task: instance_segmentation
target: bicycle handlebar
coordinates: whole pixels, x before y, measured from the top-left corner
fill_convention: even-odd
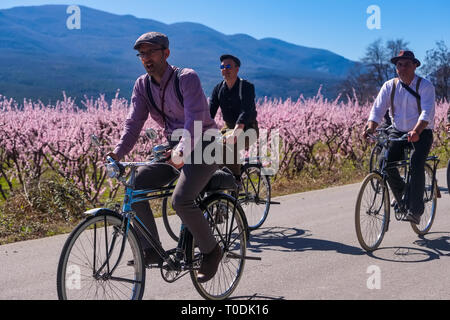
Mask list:
[[[148,166],[155,163],[164,162],[170,158],[167,156],[167,152],[171,149],[168,145],[158,145],[153,148],[152,153],[153,158],[149,161],[133,162],[124,162],[118,161],[109,156],[105,157],[108,162],[106,165],[107,174],[109,178],[116,178],[120,180],[124,173],[125,173],[125,169],[131,167],[135,167]]]
[[[381,143],[386,142],[384,143],[391,141],[395,142],[408,141],[409,134],[407,133],[405,133],[405,134],[398,138],[390,138],[387,136],[377,135],[371,134],[367,134],[368,137],[374,141],[380,142]]]

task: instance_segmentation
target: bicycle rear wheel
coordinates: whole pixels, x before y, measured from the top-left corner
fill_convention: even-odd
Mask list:
[[[355,209],[355,223],[357,238],[362,248],[368,252],[375,250],[381,243],[387,228],[389,217],[390,208],[389,199],[389,192],[386,184],[380,174],[374,172],[369,174],[364,180],[361,186],[358,196]]]
[[[271,188],[269,176],[262,174],[261,165],[255,164],[248,164],[243,167],[241,175],[242,190],[239,194],[239,201],[241,206],[245,213],[248,224],[249,230],[255,230],[262,226],[268,215],[270,207],[271,195]]]
[[[68,237],[62,250],[58,266],[57,277],[57,284],[58,298],[62,300],[103,300],[142,299],[145,285],[145,268],[141,248],[134,229],[130,226],[126,238],[121,216],[108,213],[103,213],[88,217],[77,226]],[[128,266],[128,260],[134,260],[134,265]]]
[[[199,250],[195,245],[195,238],[193,240],[190,258],[196,268],[191,271],[191,278],[196,289],[203,298],[213,300],[222,300],[228,298],[236,288],[242,276],[245,262],[246,249],[247,245],[246,240],[247,227],[243,213],[242,208],[238,205],[234,207],[235,199],[227,194],[214,194],[203,200],[203,205],[205,209],[205,217],[207,217],[210,226],[217,241],[224,251],[223,258],[219,265],[216,275],[209,281],[205,283],[199,283],[197,279],[198,269],[200,264],[201,254]]]
[[[412,223],[411,224],[412,229],[419,235],[424,235],[428,233],[434,221],[436,213],[437,203],[437,187],[438,189],[436,178],[433,181],[433,169],[427,164],[425,164],[425,178],[424,203],[425,208],[420,220],[420,224],[417,225]]]

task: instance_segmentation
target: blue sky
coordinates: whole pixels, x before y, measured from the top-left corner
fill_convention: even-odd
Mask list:
[[[385,40],[401,38],[406,41],[419,59],[423,60],[428,49],[434,48],[436,40],[444,40],[450,48],[450,0],[406,1],[382,0],[236,0],[221,1],[215,0],[130,0],[122,1],[100,0],[77,0],[73,1],[55,0],[0,0],[0,9],[21,6],[49,4],[73,4],[86,6],[117,14],[130,14],[140,18],[147,18],[170,24],[176,22],[198,22],[225,34],[245,33],[258,39],[272,37],[303,46],[327,49],[353,60],[358,60],[364,55],[366,46],[378,38]],[[367,13],[367,8],[372,5],[379,6],[381,28],[371,30],[366,26],[371,14]]]

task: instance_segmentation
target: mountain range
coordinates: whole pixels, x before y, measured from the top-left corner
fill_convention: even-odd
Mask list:
[[[20,101],[25,98],[47,102],[61,99],[63,90],[69,96],[81,99],[85,96],[94,97],[104,94],[111,99],[119,88],[121,96],[129,98],[135,79],[145,72],[133,49],[134,41],[142,34],[149,31],[159,31],[169,36],[171,54],[168,60],[173,65],[192,68],[199,74],[205,94],[209,95],[215,85],[222,80],[219,68],[221,54],[228,53],[238,56],[242,62],[239,75],[255,84],[257,97],[278,97],[283,98],[315,95],[322,84],[324,96],[332,98],[337,95],[337,85],[356,63],[329,51],[296,45],[272,38],[257,39],[244,34],[226,35],[201,24],[186,22],[166,24],[154,20],[137,18],[130,15],[117,15],[81,6],[81,28],[69,30],[65,23],[69,17],[66,5],[45,5],[41,6],[19,7],[0,10],[0,94]]]

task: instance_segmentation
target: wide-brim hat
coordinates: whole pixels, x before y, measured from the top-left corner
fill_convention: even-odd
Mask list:
[[[228,59],[232,59],[239,68],[241,66],[241,64],[240,60],[236,57],[230,54],[225,54],[220,57],[220,61],[223,62],[223,60]]]
[[[417,59],[415,57],[414,53],[411,51],[409,51],[401,50],[398,55],[398,56],[392,58],[391,61],[394,64],[396,64],[398,60],[403,59],[408,59],[413,61],[417,66],[418,68],[421,64],[421,62]]]

